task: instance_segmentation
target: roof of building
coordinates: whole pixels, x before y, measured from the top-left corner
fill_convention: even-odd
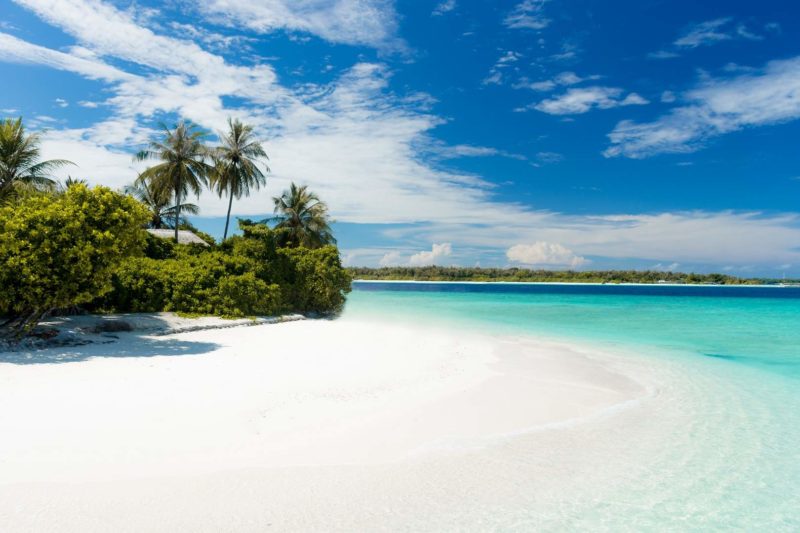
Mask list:
[[[178,230],[178,244],[199,244],[205,246],[209,246],[209,244],[191,231],[187,230]],[[170,229],[149,229],[146,231],[155,236],[164,239],[174,239],[174,230]]]

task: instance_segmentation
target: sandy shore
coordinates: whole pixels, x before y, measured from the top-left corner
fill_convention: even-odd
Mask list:
[[[442,501],[466,482],[465,473],[490,456],[504,458],[507,471],[521,455],[497,455],[499,449],[515,445],[523,435],[559,433],[572,440],[573,433],[558,430],[607,417],[649,395],[648,388],[619,370],[611,360],[586,356],[565,346],[350,320],[308,321],[157,336],[121,332],[116,343],[44,350],[24,356],[0,354],[0,521],[3,531],[253,531],[297,529],[416,528],[399,517],[411,511],[411,501]],[[531,450],[524,463],[545,458]]]

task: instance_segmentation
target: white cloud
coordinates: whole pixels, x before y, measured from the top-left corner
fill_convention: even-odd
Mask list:
[[[482,80],[482,85],[498,85],[502,84],[503,78],[503,74],[499,71],[493,70],[487,77]]]
[[[675,102],[677,98],[675,94],[671,91],[667,91],[669,90],[663,92],[660,99],[662,103],[671,103]]]
[[[587,81],[601,79],[600,75],[593,75],[585,77],[578,76],[575,72],[566,71],[558,74],[551,79],[541,81],[531,82],[525,78],[513,86],[517,89],[524,88],[536,91],[544,92],[552,90],[559,86],[572,86]]]
[[[91,79],[112,82],[134,79],[134,76],[99,61],[57,51],[32,44],[5,33],[0,32],[0,61],[35,64],[76,73]]]
[[[759,35],[747,28],[746,24],[740,23],[735,26],[732,25],[733,17],[724,17],[697,24],[693,26],[672,43],[672,50],[663,50],[648,54],[648,57],[655,59],[667,59],[680,56],[677,51],[688,50],[704,46],[710,46],[723,42],[737,39],[756,40],[762,40],[763,36]],[[769,24],[764,28],[769,30]]]
[[[543,7],[550,0],[523,0],[521,3],[517,4],[504,20],[504,24],[509,28],[516,29],[530,29],[539,30],[548,26],[551,21],[543,13]]]
[[[503,74],[503,70],[509,67],[523,56],[515,51],[506,51],[495,63],[490,70],[489,74],[482,82],[483,85],[502,84],[504,76]]]
[[[772,61],[754,73],[727,79],[708,79],[682,97],[690,104],[675,109],[655,121],[647,123],[620,122],[609,135],[611,146],[603,153],[608,157],[621,156],[641,158],[660,153],[685,153],[694,151],[702,147],[704,142],[711,138],[746,128],[789,121],[800,118],[800,57],[787,60]]]
[[[740,23],[731,28],[732,17],[725,17],[697,24],[673,43],[678,48],[695,48],[701,46],[706,46],[716,44],[720,42],[740,38],[750,40],[763,40],[762,36],[756,34],[748,29],[744,24]]]
[[[585,258],[577,255],[569,249],[560,244],[541,241],[531,244],[518,244],[511,247],[506,251],[506,257],[513,262],[533,266],[555,266],[576,268],[588,262]]]
[[[456,0],[443,0],[433,9],[432,15],[436,16],[440,16],[450,12],[456,8],[457,4]]]
[[[58,107],[65,108],[69,106],[69,102],[64,99],[60,98],[55,98],[55,103]]]
[[[521,160],[527,159],[523,155],[508,152],[491,147],[479,146],[462,144],[458,145],[447,145],[443,143],[431,140],[429,145],[421,149],[444,159],[451,159],[465,157],[485,157],[498,156]]]
[[[406,228],[396,228],[385,232],[389,237],[431,242],[452,242],[461,250],[469,248],[488,250],[535,242],[558,243],[571,250],[579,250],[581,255],[625,261],[637,258],[651,262],[712,265],[769,265],[800,262],[800,216],[793,214],[768,215],[757,212],[719,212],[693,211],[650,214],[589,215],[581,216],[547,212],[528,213],[505,223],[499,232],[497,220],[482,221],[481,216],[475,217],[479,222],[459,224],[436,223]]]
[[[433,244],[431,251],[422,251],[415,254],[410,257],[408,262],[410,266],[422,266],[433,265],[452,254],[452,247],[450,243],[443,243],[441,244]]]
[[[68,55],[14,39],[6,50],[0,49],[0,58],[49,65],[88,77],[105,77],[111,97],[105,103],[113,116],[86,129],[60,131],[61,146],[54,142],[45,145],[47,157],[67,156],[79,163],[90,179],[123,184],[136,176],[128,162],[113,165],[113,171],[99,166],[99,151],[105,150],[113,161],[124,149],[132,151],[151,133],[139,123],[165,113],[176,113],[212,130],[223,126],[228,116],[235,116],[254,124],[261,135],[269,139],[266,145],[273,171],[267,189],[236,203],[235,214],[258,215],[269,211],[269,198],[293,180],[311,185],[331,204],[336,219],[345,222],[410,222],[430,220],[469,220],[471,212],[492,211],[491,186],[475,176],[438,169],[419,158],[417,148],[443,120],[426,112],[431,100],[423,95],[396,96],[388,92],[389,71],[382,65],[364,63],[355,65],[330,85],[304,87],[293,91],[280,86],[270,66],[233,66],[196,45],[162,36],[137,25],[128,14],[92,1],[49,2],[45,0],[25,0],[39,14],[80,39],[80,47],[73,47]],[[139,63],[148,68],[148,77],[115,69],[104,63],[102,57],[115,57],[130,63]],[[225,214],[224,200],[205,194],[199,202],[204,217]],[[240,103],[235,109],[224,106],[223,96],[238,96]],[[504,217],[512,217],[525,209],[515,206],[503,209]],[[69,151],[55,152],[69,140]],[[94,169],[86,161],[98,164]]]
[[[635,93],[630,93],[622,98],[624,92],[621,88],[595,86],[582,88],[570,88],[565,93],[549,99],[544,100],[532,106],[532,108],[545,113],[558,115],[573,114],[582,114],[596,108],[601,109],[607,109],[622,106],[648,104],[647,100]]]
[[[649,269],[652,270],[662,272],[672,272],[676,271],[681,267],[680,263],[674,262],[669,264],[659,263],[655,264]]]
[[[264,0],[249,2],[230,0],[210,0],[196,4],[197,9],[213,22],[239,27],[244,27],[260,33],[270,33],[278,30],[297,31],[312,34],[331,42],[355,45],[365,45],[377,47],[403,47],[396,35],[398,19],[392,0]]]
[[[732,21],[731,17],[726,17],[704,22],[696,25],[674,42],[675,46],[683,48],[693,48],[705,45],[714,44],[720,41],[732,39],[731,34],[720,30]]]
[[[400,252],[396,251],[390,251],[383,255],[379,262],[379,266],[384,267],[401,265],[402,259]]]

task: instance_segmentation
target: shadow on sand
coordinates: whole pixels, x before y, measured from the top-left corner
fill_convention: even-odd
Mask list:
[[[136,326],[146,325],[147,329],[143,331],[125,331],[117,333],[120,329],[107,327],[110,321],[118,325],[121,317],[96,317],[91,326],[97,330],[75,338],[73,342],[66,345],[56,345],[10,351],[0,351],[0,363],[24,365],[70,363],[85,361],[92,358],[116,358],[195,355],[205,354],[220,348],[218,344],[210,342],[187,341],[168,337],[153,336],[164,323],[157,317],[147,317],[149,323]],[[70,326],[74,326],[74,320],[64,319]]]

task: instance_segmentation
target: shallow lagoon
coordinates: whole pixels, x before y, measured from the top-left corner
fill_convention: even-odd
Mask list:
[[[531,506],[528,517],[515,515],[517,522],[546,529],[564,526],[621,530],[759,528],[787,531],[800,529],[800,450],[800,289],[789,287],[761,287],[417,283],[355,282],[344,317],[369,317],[483,331],[504,336],[533,336],[579,344],[586,348],[619,354],[636,364],[652,367],[657,373],[658,392],[641,421],[641,433],[620,432],[628,441],[610,442],[607,453],[596,456],[598,480],[607,480],[607,490],[586,489],[587,494],[566,494],[548,507]]]

